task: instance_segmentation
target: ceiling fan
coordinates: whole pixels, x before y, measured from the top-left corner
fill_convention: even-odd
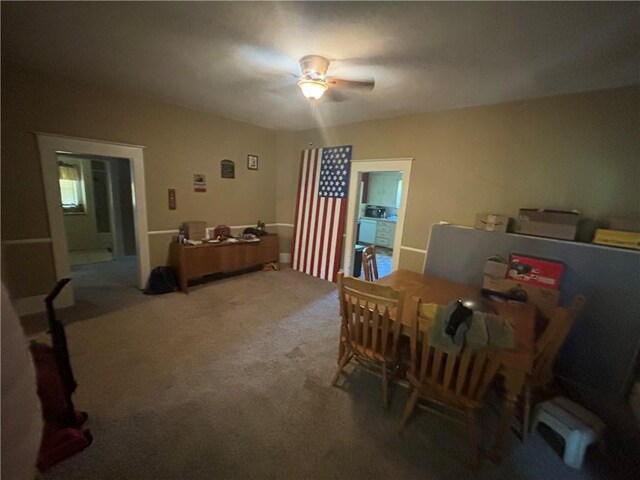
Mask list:
[[[349,80],[333,77],[327,77],[327,72],[330,62],[327,58],[317,55],[307,55],[300,59],[301,76],[297,84],[305,97],[312,100],[316,100],[322,97],[325,92],[330,89],[343,88],[370,90],[374,88],[375,84],[374,80],[363,81]],[[338,101],[342,99],[339,95],[333,94],[332,99]]]

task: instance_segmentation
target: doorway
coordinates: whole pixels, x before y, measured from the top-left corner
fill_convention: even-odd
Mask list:
[[[68,252],[71,266],[83,265],[124,259],[124,257],[135,256],[135,231],[133,205],[133,193],[131,185],[131,168],[130,159],[71,153],[58,153],[57,158],[61,199]]]
[[[47,206],[56,276],[57,280],[72,276],[70,248],[74,245],[67,237],[65,226],[66,213],[71,214],[75,208],[76,214],[86,206],[80,206],[80,198],[86,203],[86,189],[93,189],[94,200],[95,230],[94,240],[97,249],[109,252],[113,260],[123,259],[130,267],[133,276],[132,285],[142,289],[150,272],[143,157],[143,147],[117,144],[46,134],[37,134]],[[70,166],[79,157],[87,159],[91,174],[91,183],[73,185],[59,180],[66,175],[60,171],[60,160]],[[128,182],[130,187],[129,193],[114,199],[113,181],[120,167],[129,172]],[[57,303],[59,307],[73,305],[74,299],[73,282],[61,292]],[[117,234],[117,225],[133,231],[133,235]],[[128,214],[131,218],[130,222],[117,217],[127,216],[127,197],[131,207]],[[83,175],[82,166],[78,175],[68,171],[70,179]],[[96,208],[95,201],[96,191],[101,198]],[[77,268],[86,269],[86,265],[81,265]],[[135,255],[125,255],[133,250]],[[94,171],[102,172],[93,177]]]
[[[364,277],[360,256],[363,249],[368,246],[375,245],[377,270],[380,277],[392,272],[392,261],[397,223],[397,217],[403,185],[403,173],[399,171],[374,171],[361,173],[357,221],[354,269],[353,277]]]
[[[350,192],[347,210],[346,238],[343,271],[348,275],[363,274],[362,269],[358,273],[359,259],[363,246],[376,244],[376,257],[379,275],[383,276],[398,268],[405,214],[412,159],[386,159],[384,160],[352,160],[350,183]]]

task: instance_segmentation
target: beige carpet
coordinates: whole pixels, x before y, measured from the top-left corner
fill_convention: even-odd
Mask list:
[[[192,289],[190,294],[174,293],[154,297],[144,296],[131,287],[112,285],[108,296],[121,294],[140,301],[117,305],[115,301],[92,318],[84,306],[83,314],[67,327],[71,358],[79,386],[75,406],[89,413],[94,442],[89,448],[41,475],[45,479],[410,479],[513,478],[546,479],[629,478],[631,459],[606,457],[591,451],[582,472],[570,469],[540,434],[533,435],[524,446],[512,434],[502,464],[494,465],[485,458],[480,472],[469,471],[466,429],[423,411],[416,415],[401,437],[397,432],[398,421],[408,393],[402,388],[394,388],[390,412],[382,410],[380,378],[358,369],[343,379],[340,389],[329,386],[336,362],[339,322],[334,285],[287,269],[280,271],[256,272],[203,284]],[[497,413],[489,407],[481,417],[481,444],[488,449],[493,439]],[[89,288],[92,279],[85,277],[83,288]],[[73,309],[59,315],[74,318]]]

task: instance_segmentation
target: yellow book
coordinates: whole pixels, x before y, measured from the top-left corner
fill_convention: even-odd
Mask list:
[[[633,232],[613,230],[603,229],[597,229],[593,243],[610,246],[622,247],[625,248],[640,249],[640,232]]]

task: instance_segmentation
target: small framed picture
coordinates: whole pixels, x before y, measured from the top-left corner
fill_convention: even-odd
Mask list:
[[[247,158],[247,168],[251,170],[258,170],[258,156],[254,155],[248,155]]]
[[[235,179],[235,165],[233,161],[228,159],[226,159],[221,161],[221,178]]]
[[[193,177],[194,192],[205,192],[207,191],[206,186],[206,176],[203,174],[194,174]]]

